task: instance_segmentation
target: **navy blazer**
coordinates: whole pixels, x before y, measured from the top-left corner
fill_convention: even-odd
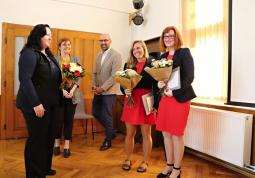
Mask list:
[[[177,67],[180,67],[180,72],[181,88],[176,90],[173,90],[173,95],[178,102],[185,102],[190,100],[196,97],[196,95],[191,85],[194,79],[194,65],[193,58],[188,48],[180,48],[175,51],[173,58],[173,69]],[[168,52],[161,55],[161,59],[163,58],[167,58],[167,57],[169,53]]]
[[[55,81],[54,76],[51,75],[51,66],[50,62],[44,54],[37,50],[30,48],[25,48],[21,53],[19,60],[19,77],[20,85],[17,96],[16,105],[18,108],[25,112],[33,112],[33,108],[41,103],[46,108],[55,105],[60,105],[62,96],[61,98],[62,93],[59,87],[62,81],[61,76],[61,71],[57,62],[52,55],[48,54],[48,57],[51,58],[51,62],[54,62],[59,72],[57,82]]]

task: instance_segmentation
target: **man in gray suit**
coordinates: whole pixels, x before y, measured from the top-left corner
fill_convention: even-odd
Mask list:
[[[118,84],[114,82],[113,76],[115,75],[116,71],[121,70],[121,66],[122,62],[121,56],[118,52],[111,48],[111,39],[109,34],[101,34],[100,36],[99,43],[102,51],[97,56],[96,61],[93,72],[93,85],[92,89],[94,93],[93,104],[93,114],[95,117],[102,125],[105,129],[106,137],[103,143],[100,148],[100,151],[108,150],[111,146],[111,140],[115,135],[113,127],[112,111],[119,88]]]

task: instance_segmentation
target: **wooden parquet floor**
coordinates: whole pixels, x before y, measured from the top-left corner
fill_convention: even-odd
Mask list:
[[[163,169],[165,163],[164,158],[163,148],[153,148],[151,159],[147,173],[137,173],[136,169],[142,160],[142,149],[140,144],[136,144],[133,157],[132,169],[128,172],[121,169],[122,162],[125,158],[124,145],[124,136],[120,134],[113,140],[112,148],[104,152],[98,151],[98,149],[103,139],[102,135],[97,134],[94,141],[92,140],[91,135],[83,136],[85,135],[75,135],[71,144],[71,157],[67,158],[63,158],[62,155],[54,157],[53,164],[53,168],[57,170],[57,174],[53,178],[155,178],[158,173]],[[0,178],[24,178],[25,176],[23,153],[25,139],[16,139],[14,140],[0,140]],[[237,173],[196,157],[192,155],[185,153],[182,168],[182,178],[247,178]]]

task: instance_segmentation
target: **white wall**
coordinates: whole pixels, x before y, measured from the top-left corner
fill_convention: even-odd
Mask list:
[[[113,42],[112,46],[121,53],[124,61],[127,61],[131,41],[138,39],[146,40],[159,36],[163,28],[169,25],[175,25],[180,27],[180,0],[144,0],[145,5],[142,11],[144,15],[145,21],[142,25],[136,27],[133,23],[129,27],[128,20],[128,13],[136,11],[133,7],[132,0],[43,0],[45,1],[39,0],[0,0],[0,23],[4,22],[28,25],[35,25],[39,23],[46,23],[55,28],[67,29],[74,30],[99,33],[103,32],[111,34]],[[0,86],[1,84],[1,49],[0,47]],[[2,36],[0,35],[0,45],[2,43]],[[0,26],[0,34],[2,33],[2,26]]]
[[[2,22],[29,25],[35,25],[39,23],[46,23],[54,28],[58,28],[99,33],[101,32],[106,33],[110,33],[113,41],[112,46],[122,54],[122,58],[126,59],[128,55],[128,49],[131,42],[131,28],[128,24],[128,12],[130,12],[132,8],[132,1],[122,0],[57,0],[26,0],[22,1],[18,0],[0,0],[0,34],[2,34]],[[0,35],[0,44],[2,44],[2,35]],[[1,49],[0,47],[0,67],[1,65]],[[0,68],[0,82],[1,80],[1,66]]]
[[[144,0],[145,4],[143,9],[142,11],[144,16],[144,20],[145,20],[143,24],[139,26],[134,26],[136,25],[132,24],[132,40],[146,40],[154,38],[160,36],[163,29],[167,26],[173,25],[178,27],[181,31],[181,21],[180,0]]]

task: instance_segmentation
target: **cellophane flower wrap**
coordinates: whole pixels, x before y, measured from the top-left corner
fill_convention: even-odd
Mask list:
[[[62,88],[60,89],[67,89],[72,87],[80,78],[84,77],[85,73],[85,69],[78,63],[70,62],[72,63],[67,63],[62,65],[62,75],[63,81],[60,87]]]
[[[135,86],[139,83],[142,78],[142,76],[138,74],[135,70],[131,69],[127,69],[123,71],[117,71],[114,77],[115,81],[120,84],[121,87],[125,89],[131,89],[135,88]],[[128,95],[127,98],[127,106],[129,106],[131,107],[135,105],[134,99],[133,99],[132,95]]]
[[[145,67],[145,69],[143,69],[157,81],[168,81],[170,77],[172,70],[172,60],[168,60],[164,58],[160,60],[152,60],[151,67]],[[160,93],[163,94],[166,87],[162,87],[164,88],[160,89]]]

